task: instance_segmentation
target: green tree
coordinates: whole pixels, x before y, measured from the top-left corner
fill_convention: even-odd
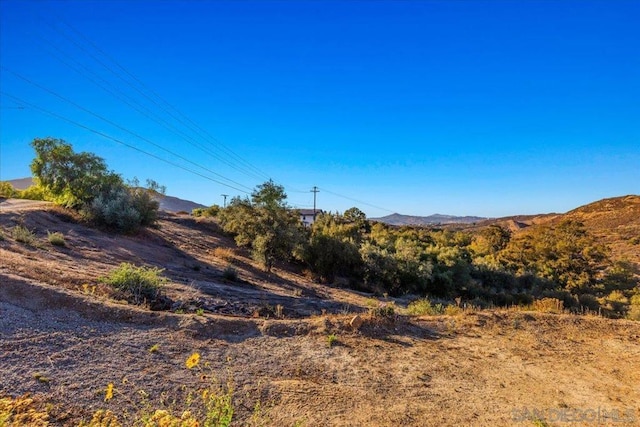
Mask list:
[[[82,152],[76,154],[71,145],[60,139],[48,138],[36,138],[32,143],[36,156],[30,166],[36,182],[35,194],[41,194],[61,205],[83,212],[87,218],[99,224],[111,226],[123,231],[131,231],[140,226],[150,225],[156,221],[159,204],[152,196],[159,191],[164,191],[164,187],[152,180],[146,181],[151,189],[127,186],[119,175],[107,169],[105,161],[92,153]]]
[[[111,192],[114,188],[125,187],[120,176],[108,170],[106,164],[103,159],[91,153],[83,152],[78,153],[74,152],[71,145],[60,139],[48,138],[35,138],[31,144],[37,154],[31,164],[31,169],[38,185],[51,195],[56,203],[72,208],[79,209],[89,205],[96,197]]]
[[[227,207],[222,209],[219,216],[224,230],[233,234],[238,245],[251,247],[253,257],[262,264],[266,271],[270,271],[276,261],[291,259],[295,250],[299,248],[304,239],[304,230],[297,213],[288,206],[286,202],[287,196],[283,187],[270,180],[258,186],[251,194],[251,199],[233,198]]]
[[[323,281],[332,282],[338,276],[357,279],[361,270],[362,260],[359,253],[359,244],[362,239],[360,224],[354,222],[350,222],[341,215],[327,213],[319,215],[312,226],[308,243],[305,248],[303,258],[312,272],[316,274]]]
[[[583,224],[574,220],[565,220],[555,225],[541,225],[528,232],[513,239],[508,243],[504,250],[499,253],[499,260],[508,270],[520,275],[531,274],[550,281],[574,293],[581,293],[586,292],[597,285],[598,278],[607,259],[607,248],[597,242],[595,238],[589,234]]]
[[[511,233],[506,229],[498,225],[491,225],[482,230],[474,237],[470,248],[476,255],[481,256],[494,255],[506,247],[511,237]]]

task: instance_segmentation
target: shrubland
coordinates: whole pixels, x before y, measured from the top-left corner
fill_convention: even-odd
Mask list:
[[[293,211],[283,202],[286,198],[283,188],[270,181],[255,189],[251,199],[234,199],[228,207],[221,209],[218,215],[225,231],[234,235],[237,243],[252,249],[256,259],[262,261],[268,271],[276,262],[293,261],[304,267],[318,282],[346,284],[355,289],[397,296],[407,294],[435,298],[450,302],[456,300],[477,307],[502,306],[519,306],[548,311],[545,307],[576,312],[595,312],[611,317],[638,318],[640,295],[640,272],[635,264],[610,260],[608,248],[589,232],[581,222],[570,219],[551,224],[542,224],[514,235],[503,227],[492,225],[475,232],[407,226],[397,227],[369,221],[359,209],[352,208],[343,213],[324,213],[308,228],[302,228]]]
[[[635,263],[611,259],[609,249],[578,220],[570,219],[538,225],[514,234],[495,223],[476,231],[456,231],[444,228],[397,227],[369,221],[363,212],[354,207],[342,213],[321,213],[310,227],[303,226],[296,211],[287,204],[284,187],[269,180],[255,188],[250,197],[235,197],[224,209],[218,206],[194,211],[193,215],[215,217],[225,231],[233,236],[237,244],[248,248],[254,258],[269,272],[277,263],[292,262],[300,266],[314,279],[323,283],[335,283],[370,292],[397,296],[409,294],[439,300],[445,308],[455,300],[476,307],[499,306],[536,306],[536,301],[557,300],[552,305],[576,312],[596,312],[612,317],[640,318],[640,270]],[[164,192],[164,188],[154,181],[147,181],[147,188],[142,188],[137,181],[125,183],[121,176],[109,170],[103,159],[91,153],[75,152],[70,144],[58,139],[46,138],[32,141],[36,155],[31,164],[35,185],[23,191],[17,191],[7,183],[0,183],[0,196],[49,200],[80,213],[93,223],[126,232],[153,224],[157,219],[158,204],[153,195]],[[52,236],[58,244],[64,244],[64,237]],[[231,266],[227,275],[232,279],[235,275]],[[15,239],[29,239],[24,232]]]

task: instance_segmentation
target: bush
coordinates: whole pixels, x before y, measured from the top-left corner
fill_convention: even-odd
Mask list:
[[[85,210],[85,215],[91,220],[100,225],[104,225],[115,228],[120,231],[129,232],[134,231],[141,226],[145,226],[152,225],[157,219],[159,203],[153,199],[149,190],[137,188],[130,188],[123,186],[116,186],[108,192],[97,196]]]
[[[564,310],[564,305],[563,301],[556,298],[542,298],[533,302],[532,307],[534,311],[543,312],[556,313],[560,313]]]
[[[225,247],[217,247],[215,248],[214,248],[212,253],[215,257],[223,259],[228,261],[234,259],[235,255],[233,250],[231,248]]]
[[[163,270],[158,268],[148,267],[138,267],[129,263],[122,263],[119,267],[114,270],[107,276],[102,279],[103,282],[126,294],[133,303],[137,304],[152,303],[160,297],[163,286],[166,282],[166,278],[160,276]]]
[[[229,265],[225,269],[222,274],[223,278],[229,281],[234,282],[238,280],[238,275],[237,271],[233,266]]]
[[[159,202],[153,198],[151,190],[140,188],[129,189],[130,193],[132,206],[137,212],[139,216],[139,225],[144,226],[149,226],[154,224],[158,216]]]
[[[12,198],[17,196],[18,194],[17,190],[8,182],[4,181],[0,181],[0,197],[5,198]]]
[[[459,315],[463,313],[463,309],[458,306],[454,305],[447,305],[444,310],[444,314],[450,316],[454,316]]]
[[[21,199],[42,201],[49,200],[45,189],[38,185],[30,185],[26,190],[17,191],[16,197]]]
[[[407,310],[410,315],[439,315],[444,314],[445,310],[444,306],[441,304],[437,304],[433,305],[429,299],[425,298],[423,299],[415,300],[408,305]]]
[[[17,225],[19,226],[14,227],[12,231],[12,235],[14,239],[18,242],[24,243],[29,245],[33,245],[36,239],[34,233],[27,228],[21,225]]]
[[[369,308],[369,313],[372,317],[383,318],[390,318],[394,317],[395,313],[395,307],[392,302],[391,304],[382,304],[376,307]]]
[[[52,232],[47,232],[48,238],[49,243],[50,243],[55,246],[60,246],[62,247],[66,245],[65,241],[64,236],[62,233],[58,232],[50,233]]]
[[[620,315],[624,315],[628,308],[629,301],[626,297],[623,292],[617,290],[612,292],[606,297],[602,301],[605,308],[611,311],[614,316]]]
[[[592,311],[597,311],[600,306],[600,305],[596,297],[590,294],[583,294],[578,297],[578,301],[581,307],[584,307]]]
[[[216,217],[219,213],[221,209],[219,205],[213,205],[207,208],[196,208],[192,210],[192,216],[197,217]]]
[[[140,215],[132,205],[130,195],[124,187],[111,192],[107,195],[100,195],[93,200],[86,212],[87,216],[96,223],[111,226],[123,231],[132,231],[140,224]]]
[[[631,320],[633,320],[640,321],[640,294],[635,294],[630,298],[630,302],[631,304],[627,313],[627,318]]]

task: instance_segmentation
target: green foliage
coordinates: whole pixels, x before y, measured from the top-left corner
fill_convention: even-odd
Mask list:
[[[12,185],[12,184],[6,181],[0,181],[0,198],[13,198],[18,196],[18,192]]]
[[[37,184],[32,193],[32,198],[40,197],[83,212],[87,218],[98,224],[113,227],[121,231],[132,231],[141,226],[151,225],[156,221],[159,204],[152,196],[159,192],[164,192],[164,187],[152,180],[147,181],[148,189],[140,188],[136,178],[131,187],[127,186],[120,176],[108,170],[105,161],[91,153],[82,152],[78,153],[74,152],[71,145],[62,140],[50,138],[33,140],[32,145],[36,152],[36,156],[30,165]],[[27,189],[21,196],[26,197]]]
[[[410,302],[407,308],[407,312],[411,315],[440,315],[444,314],[445,310],[445,306],[439,303],[434,305],[428,298],[421,299]]]
[[[481,231],[474,237],[470,248],[473,253],[480,257],[489,256],[495,256],[500,250],[504,249],[510,240],[511,234],[508,230],[498,225],[491,225]]]
[[[285,201],[284,187],[269,181],[257,187],[252,194],[251,200],[247,199],[233,198],[228,207],[222,209],[219,215],[224,231],[235,235],[236,244],[250,247],[254,258],[263,265],[266,271],[270,271],[276,261],[282,261],[291,259],[295,250],[302,245],[305,234],[301,223],[297,214],[289,208]]]
[[[130,188],[124,187],[115,187],[105,193],[98,195],[83,211],[88,218],[97,223],[115,228],[120,231],[129,232],[133,231],[142,226],[152,225],[157,219],[159,203],[152,198],[152,193],[146,189],[140,188]]]
[[[623,317],[627,312],[629,308],[629,300],[622,291],[614,290],[608,295],[602,299],[601,304],[605,310],[609,311],[609,314],[613,317]]]
[[[66,245],[65,239],[63,234],[59,232],[47,232],[48,238],[49,243],[55,246],[58,246],[62,247]]]
[[[633,320],[640,321],[640,293],[636,293],[630,299],[630,304],[627,316],[628,319]],[[640,292],[640,288],[637,290]]]
[[[328,347],[331,347],[337,342],[338,338],[335,334],[329,334],[327,337],[327,343]]]
[[[640,286],[640,267],[633,263],[626,261],[617,261],[609,268],[607,270],[602,281],[602,289],[605,294],[616,290],[628,291]]]
[[[192,215],[195,217],[217,217],[220,212],[221,208],[221,207],[215,204],[207,208],[196,208],[192,210]]]
[[[395,307],[393,303],[389,304],[381,304],[377,306],[369,308],[369,313],[372,317],[379,318],[393,318],[395,315]]]
[[[365,242],[360,248],[360,252],[363,262],[363,282],[365,287],[370,290],[380,293],[386,293],[397,294],[402,291],[397,262],[391,251],[385,248],[381,248],[369,242]]]
[[[12,237],[18,242],[24,243],[28,245],[32,245],[35,244],[36,240],[35,234],[26,227],[21,225],[17,225],[12,230]]]
[[[269,180],[262,184],[258,185],[251,195],[251,199],[254,205],[254,206],[263,208],[278,209],[285,207],[287,207],[286,202],[287,196],[284,190],[284,187],[273,182],[273,180]]]
[[[31,164],[31,170],[39,185],[53,196],[55,202],[64,206],[79,209],[90,203],[96,196],[107,192],[114,187],[124,187],[121,177],[107,170],[106,164],[102,158],[86,152],[75,153],[71,145],[62,140],[50,138],[35,138],[32,143],[36,156]]]
[[[30,186],[24,190],[18,191],[17,197],[21,199],[32,200],[47,201],[51,201],[52,199],[51,195],[40,185],[36,184]]]
[[[139,213],[139,225],[144,226],[149,226],[154,224],[158,217],[159,202],[153,198],[153,194],[157,191],[147,188],[135,188],[129,189],[131,200],[132,207]]]
[[[158,268],[146,267],[138,267],[129,263],[122,263],[119,267],[110,272],[102,281],[127,295],[131,301],[137,304],[151,303],[159,297],[166,280],[161,274],[163,270]]]
[[[85,215],[97,223],[113,227],[126,232],[135,230],[139,225],[141,221],[141,217],[139,213],[133,205],[130,192],[124,187],[115,188],[105,194],[98,195],[84,210]]]
[[[539,277],[547,279],[561,287],[577,292],[586,292],[596,284],[598,275],[607,257],[606,249],[597,243],[594,237],[588,234],[583,224],[572,220],[566,220],[554,226],[548,225],[537,226],[533,231],[512,239],[500,255],[501,262],[509,270],[517,274],[532,273]]]
[[[311,271],[323,281],[332,282],[336,276],[356,278],[362,267],[362,261],[358,250],[359,232],[359,225],[347,222],[341,215],[321,214],[311,227],[311,232],[308,243],[305,247],[302,257],[309,267]]]

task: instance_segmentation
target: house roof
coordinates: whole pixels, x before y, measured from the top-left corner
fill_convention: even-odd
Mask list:
[[[302,215],[314,215],[314,210],[312,209],[298,209],[299,213]],[[322,213],[324,212],[320,209],[316,209],[315,212],[317,214]]]

